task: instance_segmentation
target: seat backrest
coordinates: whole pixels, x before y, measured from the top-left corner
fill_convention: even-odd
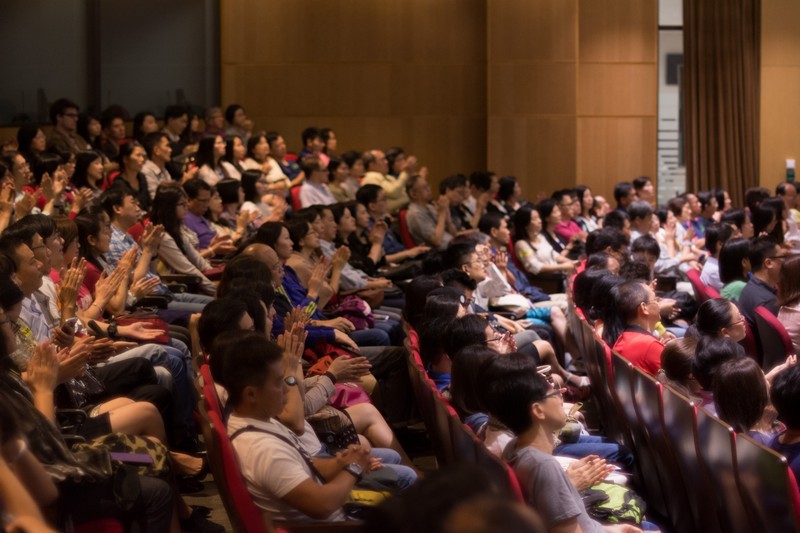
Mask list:
[[[639,421],[636,409],[636,399],[633,392],[633,364],[615,352],[612,356],[613,376],[614,389],[618,398],[619,415],[625,417],[632,442],[632,450],[637,457],[638,477],[646,492],[646,496],[649,506],[653,507],[658,513],[666,514],[666,504],[657,467],[647,439],[647,435]]]
[[[755,309],[756,326],[761,344],[763,357],[762,368],[767,372],[779,364],[785,362],[786,357],[794,352],[794,348],[790,336],[781,322],[766,307],[760,306]]]
[[[509,257],[517,268],[525,274],[526,270],[523,264],[516,255],[514,247],[513,237],[511,240],[510,238],[507,246]]]
[[[710,286],[706,285],[705,287],[706,293],[707,294],[709,299],[716,299],[721,297],[720,293],[714,288]]]
[[[401,209],[399,212],[399,226],[401,235],[400,235],[404,245],[406,248],[410,249],[416,246],[415,242],[409,231],[407,223],[407,209]]]
[[[292,208],[294,211],[298,211],[302,209],[302,204],[300,198],[300,192],[301,186],[296,186],[290,190],[291,201],[292,203]]]
[[[750,325],[747,320],[744,321],[745,333],[745,337],[741,342],[745,350],[745,353],[761,365],[763,359],[759,347],[758,342],[754,334]]]
[[[720,523],[724,531],[747,533],[752,530],[740,494],[738,478],[736,471],[736,434],[730,426],[703,408],[697,410],[698,430],[698,452],[705,467],[717,499]]]
[[[716,510],[716,497],[709,492],[709,484],[698,459],[697,452],[697,426],[696,407],[694,403],[670,386],[663,386],[664,427],[668,442],[677,461],[685,484],[685,488],[692,511],[693,520],[698,531],[719,531],[719,526]]]
[[[462,464],[469,463],[474,463],[477,461],[476,454],[476,443],[482,445],[469,427],[465,426],[457,416],[450,416],[448,419],[448,424],[451,436],[454,456],[455,461]]]
[[[675,531],[692,531],[694,527],[691,510],[684,487],[684,481],[680,473],[676,460],[668,443],[663,424],[663,408],[662,385],[648,374],[640,369],[634,367],[633,376],[634,396],[637,400],[635,405],[641,426],[646,430],[648,443],[652,451],[652,455],[659,473],[663,494],[668,495],[665,499],[665,511],[670,520]]]
[[[222,406],[221,402],[216,390],[215,383],[211,374],[209,365],[205,364],[200,367],[200,373],[203,380],[203,395],[205,399],[207,408],[216,414],[220,419],[224,418]]]
[[[709,299],[709,296],[705,286],[701,279],[701,273],[696,269],[689,269],[686,274],[695,292],[695,294],[698,305]]]
[[[201,408],[200,419],[209,462],[215,482],[234,531],[250,533],[265,533],[269,530],[266,526],[264,516],[254,503],[246,487],[244,480],[241,475],[238,462],[222,421],[216,413]]]
[[[753,440],[749,436],[739,434],[736,440],[737,466],[742,499],[750,516],[752,531],[800,531],[800,523],[797,518],[797,510],[793,507],[797,491],[797,483],[792,484],[792,477],[786,460],[783,456]]]

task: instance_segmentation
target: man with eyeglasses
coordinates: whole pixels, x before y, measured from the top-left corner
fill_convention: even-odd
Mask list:
[[[187,211],[182,223],[191,232],[188,239],[191,245],[195,247],[202,257],[209,260],[218,255],[226,255],[235,251],[235,247],[231,241],[230,236],[221,236],[213,229],[209,220],[204,216],[208,210],[213,193],[213,188],[200,178],[192,178],[184,183],[183,188],[187,196]],[[196,234],[196,243],[194,236]]]
[[[545,525],[546,531],[621,532],[641,532],[639,528],[627,524],[603,525],[591,518],[578,491],[558,461],[553,456],[556,445],[555,436],[567,422],[563,406],[562,389],[555,388],[537,371],[535,362],[529,357],[519,354],[490,358],[480,368],[483,385],[479,391],[480,401],[497,420],[513,432],[515,436],[504,449],[503,458],[513,469],[523,488],[527,504],[536,509]],[[584,459],[593,465],[592,484],[602,480],[611,469],[601,460],[595,457]]]
[[[50,108],[50,118],[54,126],[47,143],[47,150],[51,151],[70,152],[76,154],[82,151],[90,149],[89,143],[77,133],[78,111],[78,105],[67,99],[63,98],[54,102]]]
[[[555,232],[564,242],[568,243],[574,239],[585,242],[588,233],[573,219],[580,214],[579,207],[579,203],[573,190],[566,189],[555,192],[551,197],[556,201],[561,213],[561,222],[555,226]]]
[[[790,254],[778,244],[773,238],[764,236],[757,238],[752,242],[748,256],[751,264],[752,275],[742,291],[739,301],[740,310],[747,320],[751,328],[755,330],[755,310],[759,305],[764,307],[777,316],[779,309],[777,303],[777,286],[781,268],[785,260]]]

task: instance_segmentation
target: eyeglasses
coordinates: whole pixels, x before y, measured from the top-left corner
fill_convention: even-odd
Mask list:
[[[744,323],[745,319],[744,316],[739,316],[741,317],[737,320],[726,326],[727,328],[731,327]]]
[[[782,254],[784,255],[767,256],[766,258],[768,259],[779,260],[783,260],[788,258],[790,256],[787,254]]]
[[[563,393],[567,391],[567,389],[565,388],[561,388],[557,389],[554,389],[547,393],[544,398],[545,399],[556,397],[560,399],[563,399]]]

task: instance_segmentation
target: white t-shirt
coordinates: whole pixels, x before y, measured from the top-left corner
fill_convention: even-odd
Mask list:
[[[315,520],[280,500],[308,478],[319,483],[297,448],[303,446],[298,439],[288,428],[273,420],[267,422],[255,419],[239,417],[232,413],[228,420],[227,429],[229,435],[242,428],[250,426],[283,436],[298,447],[290,445],[276,436],[259,431],[246,431],[237,436],[232,442],[246,486],[256,505],[268,514],[273,520],[310,522]],[[340,509],[324,519],[327,521],[345,521],[345,515]]]

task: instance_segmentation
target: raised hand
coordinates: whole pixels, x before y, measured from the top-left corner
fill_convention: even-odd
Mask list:
[[[447,197],[442,195],[437,199],[436,206],[437,212],[440,214],[445,213],[449,213],[449,201]]]
[[[324,257],[318,261],[313,270],[308,283],[308,293],[314,297],[318,296],[320,290],[323,286],[327,278],[328,273],[331,267],[330,261]]]
[[[32,194],[25,190],[22,197],[15,205],[15,218],[18,220],[31,213],[37,202],[39,197],[43,194],[40,188],[36,193]]]
[[[94,197],[93,192],[88,188],[81,188],[74,196],[71,211],[74,213],[78,213],[87,205],[91,202]]]
[[[300,306],[294,306],[286,315],[284,319],[284,331],[291,331],[297,326],[303,329],[310,324],[310,319],[305,311]]]
[[[348,246],[340,246],[334,253],[332,257],[332,268],[335,270],[339,270],[343,269],[352,254]]]
[[[25,375],[25,381],[33,392],[52,392],[58,383],[59,369],[59,362],[54,348],[48,339],[35,346],[33,355],[27,364]]]
[[[66,348],[60,351],[57,356],[58,360],[58,383],[63,383],[71,379],[82,376],[85,371],[92,354],[89,342],[85,342],[77,344],[71,349]]]
[[[61,281],[58,287],[58,298],[62,309],[69,307],[74,307],[77,301],[78,292],[84,280],[86,273],[86,261],[84,257],[79,260],[74,257],[69,268],[62,272]]]
[[[354,357],[343,355],[334,360],[327,370],[332,373],[338,382],[354,381],[363,376],[369,374],[371,367],[371,363],[364,357]]]
[[[385,221],[379,219],[374,225],[370,232],[369,237],[371,244],[382,244],[385,236],[388,230],[388,226]]]
[[[156,277],[146,278],[146,277],[138,280],[133,283],[130,288],[130,291],[138,301],[139,300],[155,292],[160,283],[160,279]]]
[[[152,256],[157,255],[160,244],[164,234],[164,227],[161,225],[152,225],[149,221],[146,226],[140,242],[142,249],[147,251]]]

